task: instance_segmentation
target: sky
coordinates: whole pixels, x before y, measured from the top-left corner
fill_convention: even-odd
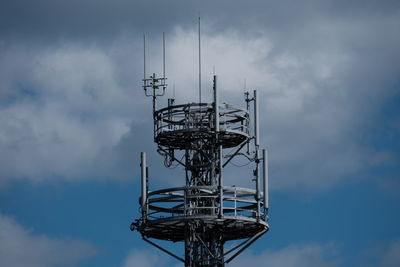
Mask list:
[[[141,85],[143,73],[143,32],[148,37],[147,71],[161,74],[162,68],[162,32],[166,34],[166,71],[169,85],[165,97],[159,100],[159,107],[166,105],[166,99],[175,95],[177,103],[196,102],[198,80],[197,21],[200,14],[202,22],[202,79],[204,100],[211,101],[212,77],[214,70],[218,77],[221,101],[244,106],[243,91],[257,89],[260,97],[261,146],[269,151],[270,185],[269,232],[227,266],[400,266],[400,82],[400,1],[317,0],[293,1],[243,1],[79,0],[1,0],[0,8],[0,265],[13,267],[26,266],[42,267],[59,266],[133,267],[180,266],[178,262],[142,241],[138,232],[129,231],[130,222],[139,217],[140,174],[139,159],[141,150],[148,153],[150,169],[150,186],[152,190],[185,183],[182,169],[166,170],[152,140],[151,99],[145,97]],[[251,184],[250,170],[230,166],[224,177],[226,185]],[[182,244],[164,244],[182,256]]]

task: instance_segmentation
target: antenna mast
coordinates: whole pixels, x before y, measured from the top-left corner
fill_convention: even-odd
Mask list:
[[[202,101],[201,88],[201,20],[199,16],[198,19],[198,58],[199,56],[198,60],[199,66],[198,65],[199,71],[199,103],[203,102]]]
[[[143,80],[147,79],[146,78],[146,37],[144,33],[143,36],[143,74],[144,72],[143,76]]]
[[[165,76],[165,35],[163,32],[163,57],[162,61],[163,67],[163,77],[159,78],[160,77],[157,77],[155,73],[148,78],[147,79],[146,72],[146,37],[144,33],[143,44],[143,49],[144,55],[143,57],[144,61],[143,66],[144,71],[143,84],[143,88],[147,97],[152,97],[153,107],[153,115],[155,115],[156,107],[156,98],[165,94],[165,91],[167,86],[166,82],[167,78]]]
[[[165,32],[163,32],[163,76],[164,80],[166,78],[165,69]]]
[[[246,108],[220,103],[216,75],[213,76],[213,101],[209,103],[201,103],[201,75],[200,20],[199,16],[199,103],[190,103],[175,105],[174,99],[168,99],[168,106],[156,110],[156,97],[164,95],[166,87],[165,66],[165,34],[163,34],[163,77],[159,78],[154,72],[148,79],[146,75],[146,41],[144,35],[144,72],[143,87],[146,96],[153,98],[154,141],[157,145],[157,152],[164,157],[164,165],[168,168],[174,168],[179,165],[183,166],[185,171],[183,177],[185,184],[179,187],[165,188],[149,191],[148,163],[144,152],[141,153],[141,196],[139,200],[141,213],[141,217],[132,222],[130,229],[139,231],[143,240],[180,261],[187,267],[223,267],[269,230],[268,219],[268,153],[264,150],[260,153],[258,102],[258,96],[255,90],[251,99],[249,92],[245,93]],[[224,173],[224,169],[236,156],[245,156],[253,168],[248,178],[256,183],[250,188],[246,188],[226,185],[230,180],[229,173]],[[179,242],[184,245],[184,256],[180,256],[157,244],[156,240]],[[250,118],[254,119],[254,127],[250,127]],[[247,146],[247,153],[243,151]]]

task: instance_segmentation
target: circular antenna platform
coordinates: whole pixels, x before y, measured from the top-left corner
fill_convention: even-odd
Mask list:
[[[219,123],[217,144],[213,143],[215,132],[214,109],[213,104],[201,103],[189,103],[191,104],[169,106],[155,112],[155,140],[159,145],[176,149],[189,149],[196,145],[196,140],[202,140],[202,145],[221,145],[225,148],[235,147],[249,139],[249,112],[241,108],[226,104],[219,105]]]
[[[226,241],[247,238],[253,236],[261,231],[266,231],[270,228],[264,218],[262,219],[256,217],[257,211],[256,191],[251,189],[223,186],[223,215],[219,216],[219,208],[213,204],[219,197],[219,190],[217,186],[188,186],[165,189],[149,192],[148,197],[148,209],[149,215],[148,220],[141,222],[138,226],[139,231],[146,236],[163,240],[180,241],[184,240],[185,227],[189,221],[199,223],[212,233],[211,229],[220,229],[222,239]],[[196,199],[207,200],[194,207],[184,203],[191,199]]]

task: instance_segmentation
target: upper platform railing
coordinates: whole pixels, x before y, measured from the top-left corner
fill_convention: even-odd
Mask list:
[[[155,112],[154,116],[155,130],[155,141],[160,145],[177,149],[183,149],[187,148],[189,144],[203,138],[211,138],[215,133],[214,105],[206,103],[189,103],[189,104],[169,106]],[[218,114],[219,118],[218,136],[217,145],[221,145],[225,148],[233,147],[238,145],[249,138],[249,111],[229,104],[219,104]]]

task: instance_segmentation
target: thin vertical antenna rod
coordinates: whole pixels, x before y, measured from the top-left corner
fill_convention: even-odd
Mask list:
[[[146,154],[145,152],[141,152],[141,165],[140,163],[141,169],[141,195],[142,193],[141,199],[142,211],[143,217],[147,218],[147,174],[146,158]]]
[[[219,178],[218,184],[219,188],[219,195],[220,199],[219,215],[221,218],[224,214],[223,209],[224,209],[223,200],[224,199],[223,194],[223,148],[221,144],[219,147],[219,164],[218,168],[219,170],[219,174],[218,178]]]
[[[268,211],[269,203],[269,188],[268,190],[269,185],[268,168],[268,154],[266,150],[264,148],[262,151],[262,155],[263,161],[262,159],[263,165],[263,185],[264,211],[264,215],[266,216]]]
[[[260,180],[259,159],[259,147],[260,143],[259,136],[259,105],[257,95],[257,90],[253,90],[254,108],[254,127],[255,147],[256,168],[256,185],[257,205],[257,216],[260,216]]]
[[[143,79],[146,79],[146,37],[144,33],[143,38],[143,59],[144,59],[143,63],[144,65],[143,64],[144,75]]]
[[[165,80],[166,75],[165,77],[165,32],[163,32],[163,77]]]
[[[199,16],[198,21],[198,47],[199,55],[198,53],[199,59],[199,103],[201,103],[201,21]]]
[[[213,78],[214,104],[214,128],[215,134],[217,135],[219,130],[219,96],[217,86],[217,76],[215,75],[214,74]],[[217,136],[215,137],[217,138]]]
[[[254,94],[253,99],[254,97],[254,128],[255,144],[257,148],[258,148],[260,144],[259,135],[259,105],[257,95],[257,90],[254,90]]]

